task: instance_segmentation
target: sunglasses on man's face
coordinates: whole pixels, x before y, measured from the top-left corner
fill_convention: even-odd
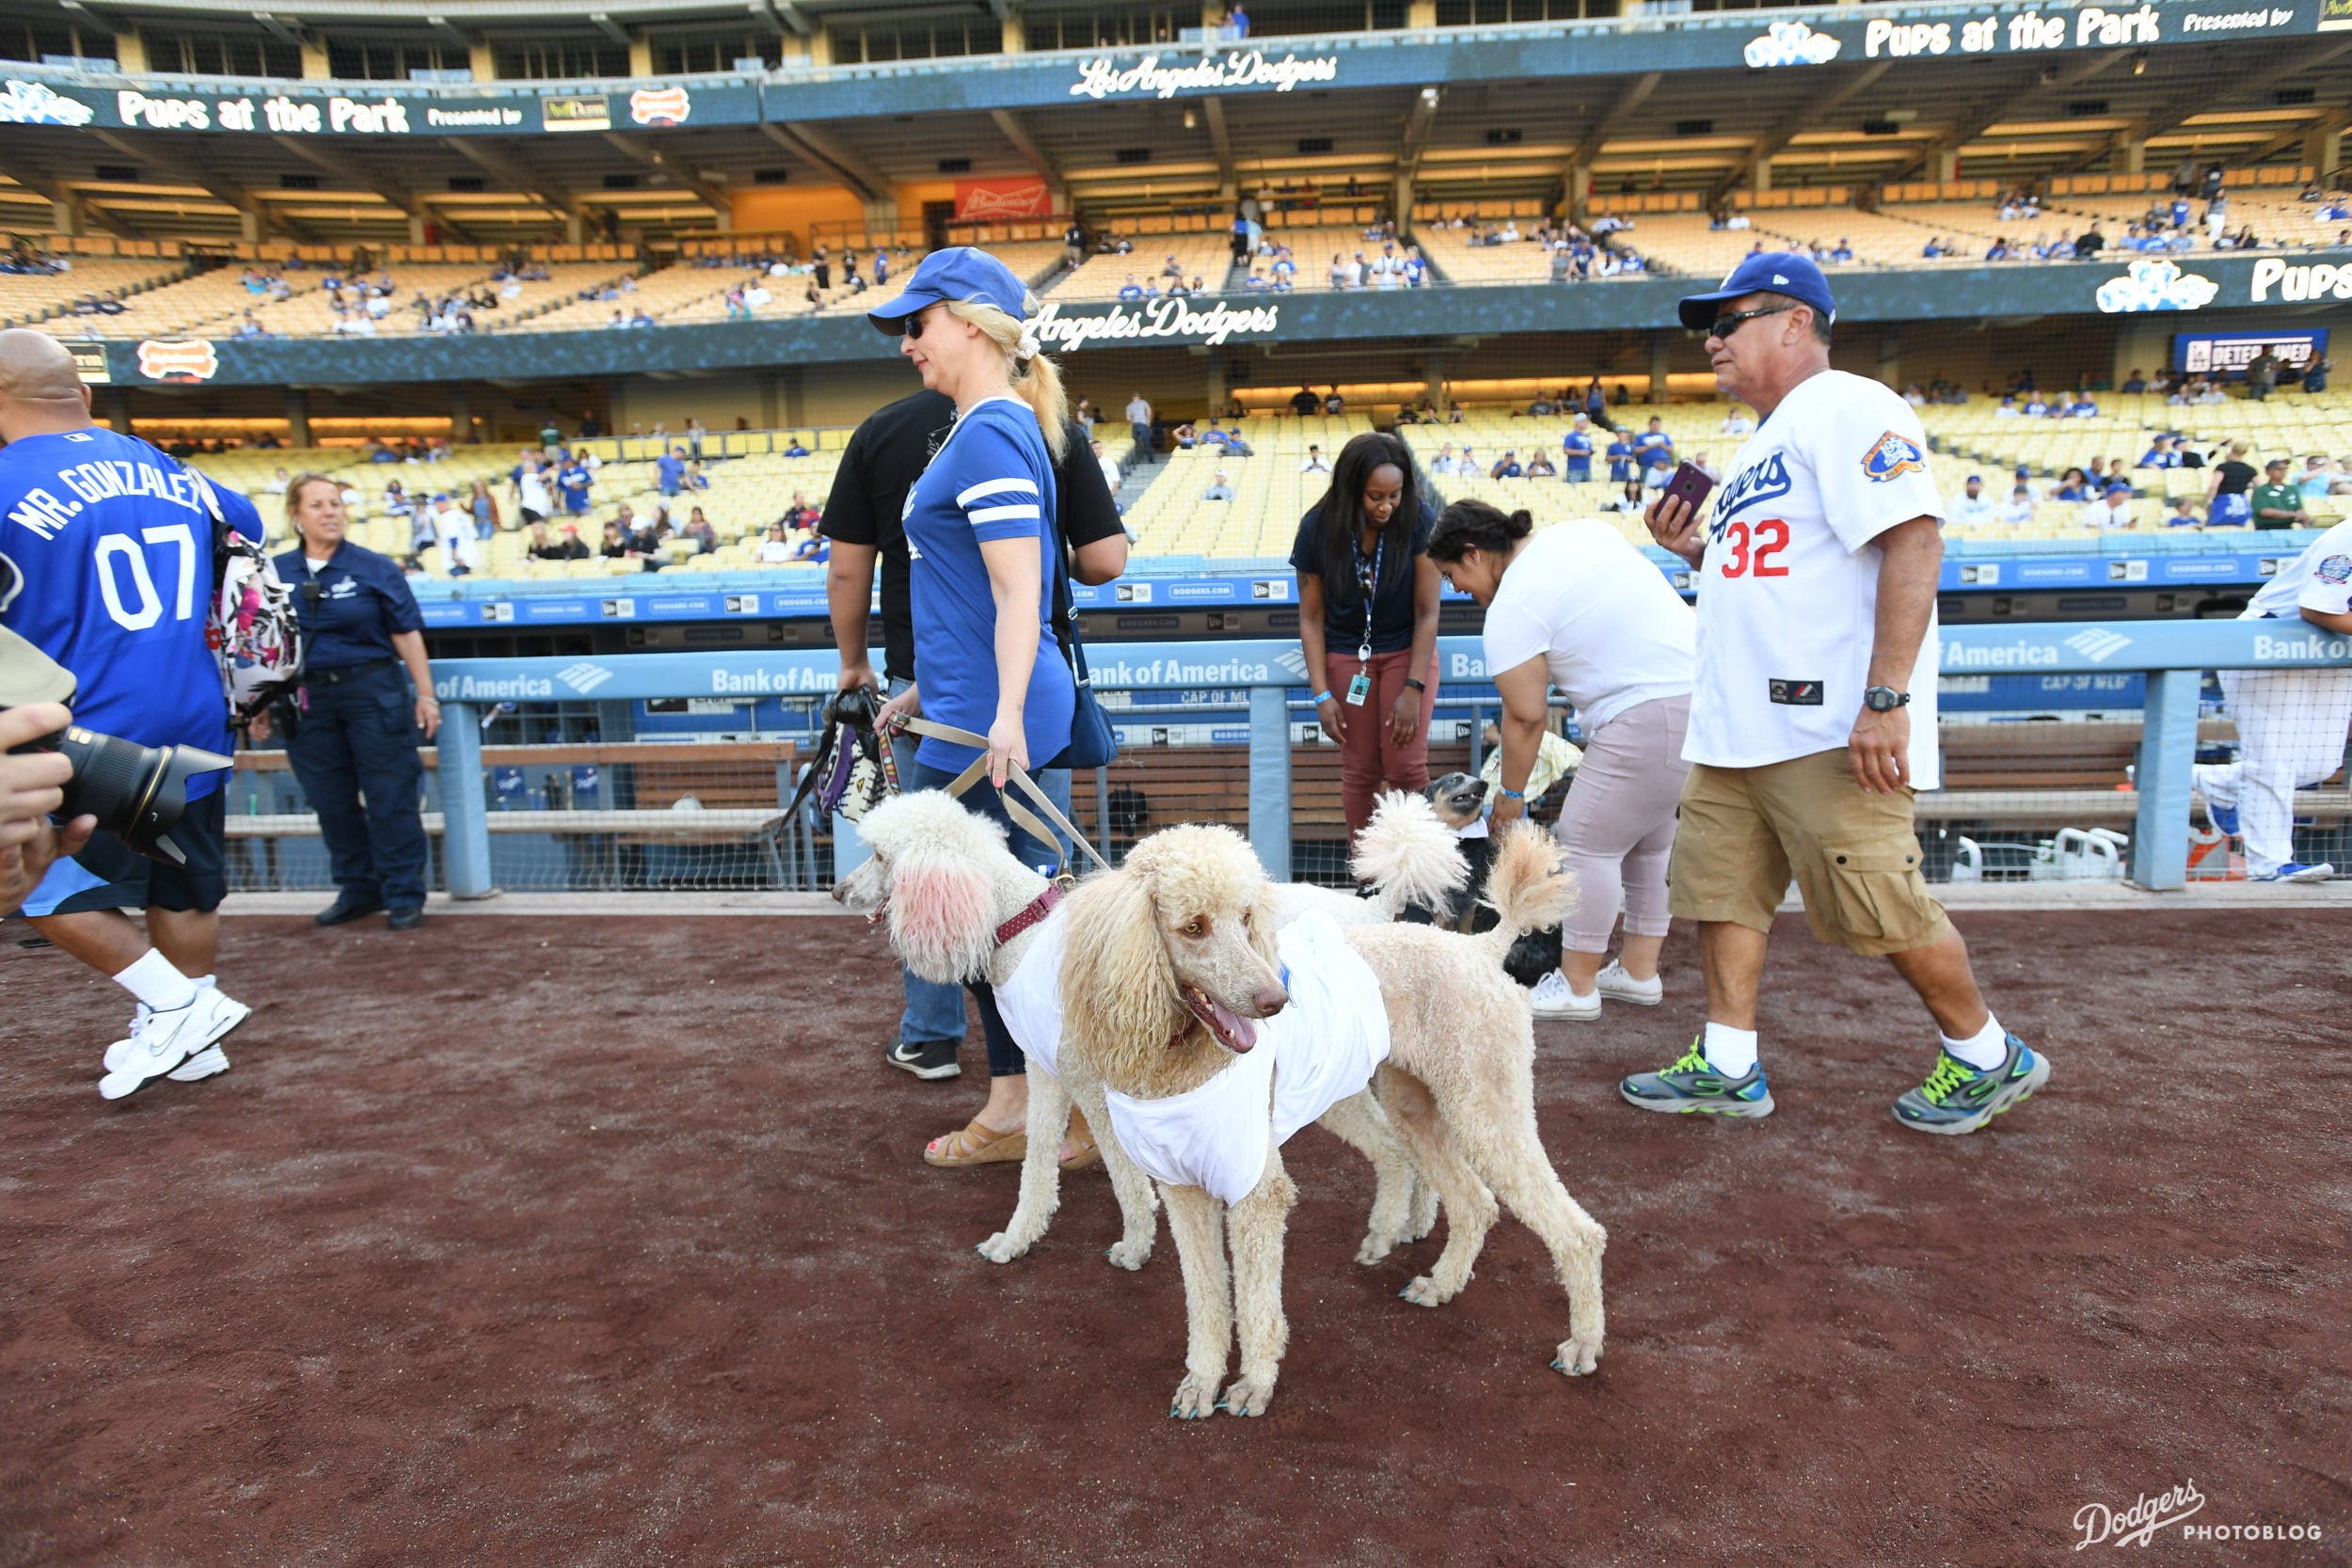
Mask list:
[[[1717,340],[1727,340],[1745,322],[1759,318],[1787,312],[1794,309],[1793,304],[1722,314],[1718,316],[1709,327],[1708,336]]]

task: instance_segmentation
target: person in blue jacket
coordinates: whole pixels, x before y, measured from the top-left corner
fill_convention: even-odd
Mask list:
[[[306,643],[304,680],[293,706],[294,721],[286,741],[292,769],[317,816],[339,895],[314,921],[321,927],[338,926],[388,910],[390,929],[410,930],[421,925],[429,848],[421,816],[421,764],[418,743],[437,734],[440,717],[423,645],[421,612],[398,562],[347,540],[347,520],[338,483],[308,472],[292,482],[285,498],[287,515],[300,544],[274,559],[280,578],[294,588]],[[265,717],[253,727],[256,740],[266,738],[270,724]]]
[[[1051,874],[1065,853],[1011,825],[1000,796],[1012,767],[1043,770],[1070,746],[1076,688],[1049,623],[1055,576],[1065,568],[1051,527],[1058,500],[1053,461],[1068,445],[1068,401],[1057,365],[1038,350],[1034,296],[1010,270],[984,250],[957,246],[932,252],[915,268],[899,296],[868,315],[876,328],[896,337],[926,386],[953,399],[957,419],[903,503],[918,680],[883,706],[884,725],[909,713],[984,736],[985,750],[925,736],[908,788],[942,788],[973,761],[984,758],[989,787],[969,790],[965,803],[1007,822],[1014,854]],[[934,1165],[955,1166],[1020,1159],[1025,1148],[1025,1066],[984,986],[975,988],[990,1046],[989,1101],[966,1126],[931,1141],[924,1157]]]

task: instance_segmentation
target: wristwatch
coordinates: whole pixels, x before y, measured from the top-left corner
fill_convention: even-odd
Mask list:
[[[1409,677],[1402,683],[1405,687],[1420,692],[1425,692],[1427,689],[1425,682],[1418,678]]]
[[[1864,705],[1872,712],[1885,712],[1910,705],[1911,694],[1880,685],[1867,688],[1864,696]]]

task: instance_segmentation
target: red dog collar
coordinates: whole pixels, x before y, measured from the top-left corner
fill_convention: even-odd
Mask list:
[[[1044,891],[1029,904],[999,926],[994,932],[995,944],[1000,948],[1020,934],[1043,922],[1062,900],[1065,890],[1061,882],[1049,882]]]

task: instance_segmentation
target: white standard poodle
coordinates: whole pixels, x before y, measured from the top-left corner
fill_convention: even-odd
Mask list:
[[[1153,1185],[1118,1143],[1098,1080],[1060,1050],[1060,993],[1068,915],[1046,880],[1009,853],[1001,825],[937,791],[894,797],[868,811],[858,826],[871,856],[833,890],[835,900],[873,920],[886,918],[893,946],[917,976],[946,984],[983,979],[994,989],[1001,1015],[1029,1062],[1028,1138],[1016,1208],[1006,1228],[978,1244],[992,1262],[1010,1263],[1043,1238],[1058,1203],[1058,1154],[1073,1100],[1087,1116],[1122,1212],[1122,1236],[1105,1254],[1116,1266],[1138,1270],[1149,1259],[1157,1230]],[[1359,870],[1375,891],[1371,899],[1299,884],[1267,884],[1269,919],[1278,927],[1313,911],[1347,926],[1391,922],[1406,906],[1441,903],[1468,876],[1457,847],[1421,801],[1400,797],[1364,831]],[[1375,1096],[1353,1094],[1324,1109],[1318,1122],[1372,1162],[1377,1184],[1368,1231],[1357,1258],[1369,1264],[1433,1229],[1438,1206],[1436,1189],[1420,1180]]]
[[[1496,930],[1471,937],[1421,925],[1356,926],[1339,934],[1375,980],[1389,1036],[1376,1071],[1380,1101],[1423,1179],[1435,1184],[1449,1220],[1447,1243],[1434,1268],[1404,1288],[1406,1300],[1435,1307],[1463,1289],[1502,1199],[1545,1241],[1569,1299],[1569,1334],[1552,1365],[1572,1376],[1593,1371],[1602,1350],[1601,1228],[1566,1193],[1538,1140],[1532,1079],[1534,1032],[1527,994],[1500,967],[1517,935],[1558,923],[1568,890],[1559,847],[1542,830],[1521,824],[1501,839],[1487,892],[1502,919]],[[1083,1071],[1107,1087],[1115,1125],[1121,1097],[1148,1105],[1202,1092],[1244,1064],[1287,999],[1276,936],[1275,890],[1246,842],[1230,830],[1184,825],[1139,840],[1120,870],[1089,876],[1069,898],[1069,958],[1062,970],[1065,1071]],[[1268,1407],[1288,1333],[1279,1291],[1284,1236],[1295,1192],[1280,1159],[1282,1067],[1295,1037],[1283,1035],[1274,1065],[1274,1124],[1254,1185],[1223,1202],[1210,1185],[1161,1182],[1184,1269],[1188,1322],[1187,1359],[1170,1414],[1191,1419],[1219,1408],[1252,1417]],[[1241,1376],[1218,1396],[1237,1326]],[[1223,1230],[1230,1211],[1233,1264],[1230,1291]]]

